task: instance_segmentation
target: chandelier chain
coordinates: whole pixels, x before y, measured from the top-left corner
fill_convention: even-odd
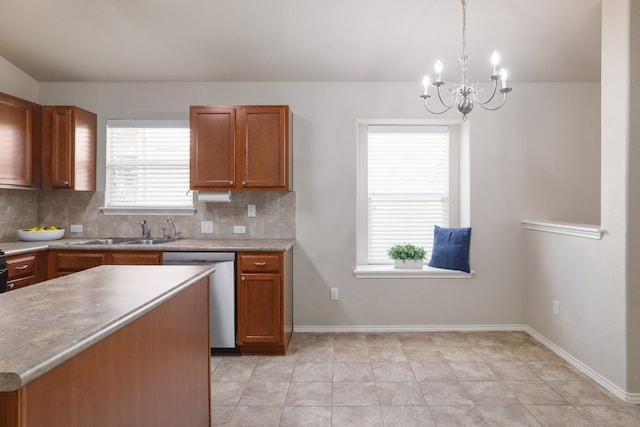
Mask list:
[[[462,45],[463,49],[462,56],[463,58],[467,56],[466,35],[467,28],[466,27],[466,6],[468,2],[468,0],[461,0],[462,4],[463,11],[462,16],[463,20],[462,31]]]

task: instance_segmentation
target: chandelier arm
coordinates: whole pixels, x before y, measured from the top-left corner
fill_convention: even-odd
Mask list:
[[[443,110],[438,112],[436,111],[431,110],[428,105],[428,98],[430,98],[430,95],[429,97],[425,96],[421,96],[424,102],[424,106],[426,110],[432,114],[437,114],[435,115],[443,114],[448,111],[449,111],[451,107],[447,107],[447,106],[443,104],[446,108]]]
[[[442,105],[446,107],[447,110],[444,111],[446,111],[450,109],[456,105],[458,101],[458,96],[457,96],[453,99],[452,100],[451,104],[447,104],[443,99],[441,95],[440,86],[441,85],[436,85],[438,98],[442,104]]]
[[[497,85],[498,87],[497,79],[492,78],[494,84],[492,93],[490,97],[485,101],[480,101],[479,97],[475,95],[475,100],[476,100],[478,104],[483,106],[489,104],[494,98],[497,92]]]
[[[480,103],[479,105],[486,110],[491,111],[495,111],[499,109],[505,104],[508,92],[501,92],[503,96],[502,101],[500,104],[494,107],[488,107],[484,104]]]

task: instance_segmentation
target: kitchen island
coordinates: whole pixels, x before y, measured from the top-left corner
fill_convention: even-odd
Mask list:
[[[208,276],[214,269],[200,266],[101,266],[0,295],[0,322],[3,327],[0,336],[0,426],[46,426],[172,426],[176,425],[207,426],[210,422],[210,357],[208,324]]]

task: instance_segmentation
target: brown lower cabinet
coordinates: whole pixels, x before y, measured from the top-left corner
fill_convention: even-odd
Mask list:
[[[48,257],[48,271],[47,278],[50,279],[62,276],[101,265],[162,265],[162,252],[156,251],[101,251],[79,250],[68,251],[62,250],[50,250]]]
[[[31,252],[18,255],[8,256],[7,259],[8,275],[7,290],[12,290],[38,283],[46,280],[47,270],[47,257],[46,252]]]
[[[238,343],[243,354],[286,354],[293,330],[292,248],[284,252],[238,252]]]

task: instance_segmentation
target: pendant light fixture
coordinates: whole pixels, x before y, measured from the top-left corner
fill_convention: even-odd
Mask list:
[[[461,64],[462,78],[460,83],[455,84],[453,88],[448,90],[448,100],[443,99],[441,88],[445,85],[442,76],[443,64],[437,59],[435,66],[436,79],[432,84],[428,75],[423,78],[424,93],[419,97],[423,99],[425,108],[432,114],[442,114],[454,107],[462,114],[464,121],[476,103],[485,109],[493,111],[502,107],[506,101],[507,94],[513,90],[507,86],[507,71],[502,67],[499,72],[497,68],[500,62],[499,54],[494,51],[491,60],[493,71],[489,78],[493,85],[492,93],[484,102],[478,97],[482,90],[477,81],[470,83],[468,79],[468,68],[469,58],[467,54],[466,39],[466,7],[469,0],[461,0],[463,21],[462,28],[462,55],[459,59]],[[440,110],[433,110],[428,103],[432,96],[429,93],[429,86],[434,86],[436,95],[441,105]],[[496,97],[498,94],[502,95],[500,102]],[[498,89],[498,80],[500,80],[500,89]]]

